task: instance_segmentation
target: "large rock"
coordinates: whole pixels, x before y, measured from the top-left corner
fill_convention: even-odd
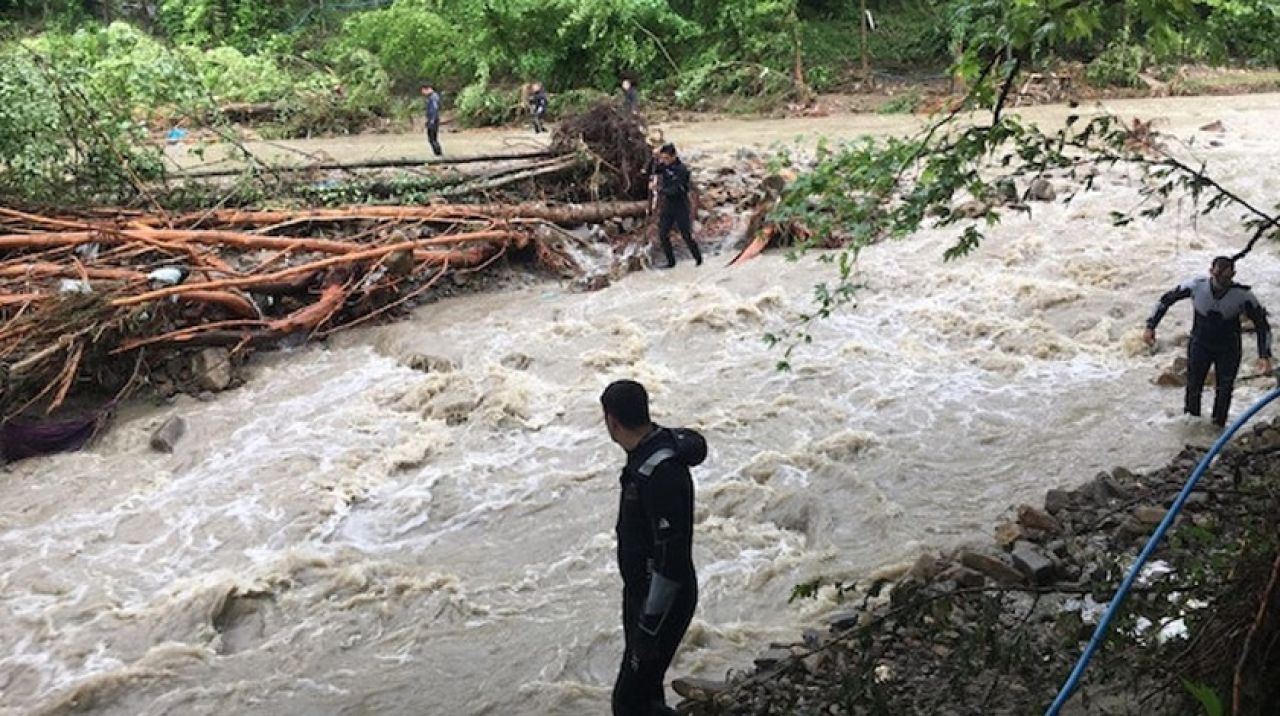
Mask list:
[[[1044,504],[1046,511],[1051,514],[1057,514],[1071,505],[1072,499],[1071,494],[1066,491],[1058,489],[1052,489],[1046,492]]]
[[[952,565],[942,572],[937,578],[942,581],[951,581],[961,588],[975,588],[982,587],[985,582],[985,577],[980,573],[974,570],[961,565]]]
[[[1026,528],[1036,530],[1050,534],[1059,534],[1062,530],[1062,525],[1057,519],[1045,512],[1028,505],[1023,505],[1018,508],[1018,524]]]
[[[1028,190],[1028,198],[1034,201],[1048,202],[1053,201],[1056,197],[1056,191],[1052,183],[1048,180],[1044,178],[1038,178],[1033,180]]]
[[[1053,561],[1045,555],[1033,544],[1026,542],[1020,542],[1015,545],[1011,555],[1014,565],[1020,572],[1028,577],[1034,584],[1045,585],[1052,582],[1055,570]]]
[[[405,365],[410,369],[426,373],[445,373],[457,370],[458,366],[455,362],[447,358],[426,354],[416,353],[408,357],[405,361]]]
[[[1104,505],[1113,500],[1122,499],[1128,496],[1128,491],[1107,473],[1100,473],[1094,480],[1086,485],[1083,490],[1095,503]]]
[[[906,578],[924,582],[931,581],[934,577],[946,567],[946,562],[942,560],[939,556],[929,553],[925,553],[920,555],[906,574]]]
[[[1167,512],[1167,509],[1152,505],[1140,505],[1133,510],[1132,514],[1135,519],[1140,523],[1147,526],[1154,526],[1159,524],[1164,518]]]
[[[221,392],[229,387],[233,378],[233,370],[230,353],[226,348],[210,347],[197,352],[192,361],[192,370],[194,379],[198,387],[204,390],[212,392]]]
[[[960,555],[959,560],[961,564],[982,574],[1000,584],[1007,585],[1017,585],[1024,584],[1026,580],[1022,573],[999,558],[973,551],[965,550]]]
[[[150,448],[158,452],[172,453],[176,444],[186,432],[186,422],[179,416],[171,416],[162,423],[152,434],[150,440]]]
[[[790,650],[779,648],[772,648],[754,659],[754,665],[759,669],[765,669],[787,660],[793,656]]]

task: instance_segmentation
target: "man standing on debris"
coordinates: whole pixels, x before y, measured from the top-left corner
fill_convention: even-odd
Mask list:
[[[420,91],[425,100],[426,130],[429,143],[435,156],[442,156],[442,150],[438,137],[441,98],[429,82],[421,85]]]
[[[530,108],[533,119],[533,126],[535,134],[545,132],[543,122],[548,106],[548,97],[541,82],[534,82],[532,88],[532,93],[529,99]]]
[[[689,468],[701,464],[707,455],[704,437],[692,430],[662,428],[650,419],[647,390],[638,382],[623,379],[610,384],[601,395],[605,424],[611,439],[626,451],[627,459],[621,474],[620,505],[616,528],[618,565],[623,581],[624,654],[612,695],[613,716],[651,716],[677,713],[665,704],[664,675],[695,612],[698,595],[697,579],[691,555],[694,518],[694,487]]]
[[[624,111],[629,115],[634,115],[638,107],[638,93],[633,81],[629,78],[624,78],[621,83],[621,87]]]
[[[1162,296],[1147,321],[1143,337],[1148,345],[1155,346],[1155,329],[1171,305],[1185,298],[1193,299],[1194,318],[1188,345],[1185,412],[1194,416],[1201,415],[1201,395],[1210,365],[1215,368],[1216,386],[1212,420],[1217,427],[1225,426],[1232,397],[1233,386],[1242,356],[1242,341],[1241,314],[1248,315],[1256,330],[1258,356],[1257,367],[1259,373],[1268,374],[1272,371],[1271,332],[1265,311],[1248,286],[1234,283],[1234,259],[1220,255],[1212,261],[1209,276],[1192,279],[1179,285]]]
[[[668,143],[659,148],[651,180],[651,191],[656,191],[661,204],[658,233],[667,262],[666,268],[674,268],[676,261],[669,235],[673,225],[678,229],[697,265],[701,265],[702,259],[699,247],[692,236],[692,216],[689,198],[690,188],[690,172],[677,155],[674,145]]]

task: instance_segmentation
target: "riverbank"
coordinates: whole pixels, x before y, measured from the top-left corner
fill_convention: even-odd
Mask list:
[[[675,690],[687,698],[679,710],[688,714],[941,714],[1042,713],[1056,695],[1124,576],[1207,449],[1189,445],[1161,469],[1138,472],[1116,467],[1071,490],[1049,490],[1041,505],[1018,505],[996,529],[994,542],[923,554],[904,573],[883,572],[860,584],[809,584],[797,589],[796,599],[833,591],[848,607],[827,617],[828,629],[810,629],[792,643],[776,643],[754,660],[755,667],[724,682],[677,678]],[[1073,714],[1141,713],[1158,714],[1214,713],[1210,702],[1229,705],[1238,714],[1270,714],[1280,696],[1280,656],[1272,649],[1280,629],[1280,595],[1276,591],[1280,554],[1275,525],[1280,512],[1280,421],[1264,420],[1246,428],[1204,474],[1169,532],[1142,570],[1127,603],[1117,615],[1103,647],[1066,709]]]

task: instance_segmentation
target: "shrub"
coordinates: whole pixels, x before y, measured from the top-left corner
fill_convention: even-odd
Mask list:
[[[518,93],[513,91],[490,88],[486,83],[476,82],[464,88],[458,95],[455,104],[459,121],[463,126],[474,127],[504,125],[514,120],[521,112]]]
[[[1142,85],[1140,74],[1147,64],[1149,54],[1142,47],[1122,42],[1113,42],[1104,51],[1087,64],[1084,75],[1090,84],[1101,87],[1110,86],[1137,87]]]

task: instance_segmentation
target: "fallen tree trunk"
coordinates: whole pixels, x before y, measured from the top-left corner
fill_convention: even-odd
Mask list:
[[[429,159],[409,157],[364,160],[356,162],[339,162],[335,161],[293,165],[273,165],[269,167],[272,172],[338,171],[364,169],[382,169],[433,166],[444,166],[486,162],[519,161],[552,158],[561,154],[547,150],[504,154],[495,154],[437,158]],[[239,175],[247,171],[247,167],[228,169],[204,169],[196,168],[171,175],[174,179],[227,177]]]
[[[204,221],[223,226],[269,226],[286,222],[336,222],[358,220],[414,220],[501,219],[528,218],[569,225],[597,223],[616,218],[631,218],[644,216],[648,211],[648,201],[604,201],[581,204],[556,204],[534,203],[506,204],[445,204],[422,206],[355,206],[336,209],[322,209],[291,211],[219,210],[175,217],[172,224],[179,226]],[[158,225],[162,220],[156,216],[144,220],[150,225]]]
[[[321,270],[369,259],[378,259],[399,251],[414,251],[417,259],[419,248],[440,243],[440,239],[475,241],[520,241],[524,236],[516,232],[506,231],[488,231],[422,240],[397,243],[315,261],[259,276],[254,276],[171,286],[136,295],[113,299],[111,305],[119,307],[134,305],[195,291],[228,288],[251,288],[259,284],[273,283],[302,274],[314,274]],[[457,250],[430,253],[424,263],[434,265],[467,266],[484,261],[484,249]]]

